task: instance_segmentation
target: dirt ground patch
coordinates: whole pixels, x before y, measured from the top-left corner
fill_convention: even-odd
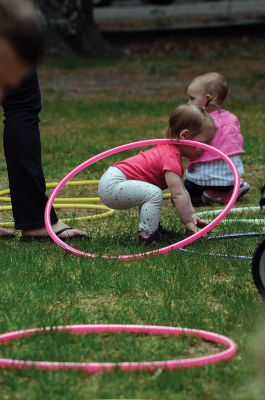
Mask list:
[[[52,62],[52,67],[43,66],[39,72],[42,90],[45,98],[49,99],[59,95],[75,98],[91,99],[96,98],[134,98],[138,97],[151,98],[158,95],[161,100],[174,96],[184,99],[187,86],[191,79],[197,75],[213,69],[224,74],[229,81],[230,89],[230,94],[236,100],[247,99],[250,95],[261,101],[265,99],[265,61],[264,56],[265,38],[251,38],[246,36],[239,38],[194,38],[190,37],[184,38],[171,37],[149,41],[127,43],[125,47],[126,52],[129,56],[115,60],[107,60],[100,62],[94,62],[90,60],[80,60],[73,68],[70,60],[62,65],[58,62]]]

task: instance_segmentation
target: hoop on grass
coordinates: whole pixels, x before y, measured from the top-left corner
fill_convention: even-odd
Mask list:
[[[247,238],[256,237],[260,237],[265,236],[265,232],[261,231],[259,232],[249,232],[227,233],[216,235],[209,236],[205,239],[209,240],[218,239],[216,240],[234,239],[244,237],[249,237]],[[201,252],[193,250],[187,249],[179,249],[185,253],[198,254],[208,256],[217,257],[232,258],[242,260],[252,260],[253,257],[249,256],[241,255],[226,254],[222,254],[210,252]],[[236,222],[240,222],[259,225],[265,225],[265,218],[261,219],[254,219],[252,218],[248,219],[244,219],[226,219],[223,223],[227,224]],[[229,212],[232,214],[239,214],[245,211],[260,211],[260,207],[252,206],[247,207],[240,207],[234,208]],[[265,265],[263,275],[259,275],[259,269],[256,268],[255,276],[255,280],[260,282],[255,286],[262,288],[263,287],[265,297]],[[197,213],[198,217],[203,217],[209,215],[217,215],[223,210],[212,210],[208,211],[202,211]]]
[[[158,368],[167,369],[175,369],[196,367],[214,364],[230,359],[237,352],[237,346],[233,340],[225,336],[214,333],[200,330],[176,327],[135,325],[71,325],[64,326],[41,328],[37,328],[22,330],[6,333],[0,335],[0,342],[8,342],[28,336],[50,332],[66,332],[74,334],[97,333],[118,333],[125,332],[135,334],[166,335],[170,335],[177,336],[182,335],[195,336],[207,341],[225,345],[225,350],[215,354],[192,358],[165,361],[135,362],[76,362],[30,361],[4,358],[0,358],[0,367],[7,368],[7,367],[20,369],[35,368],[49,370],[81,370],[88,373],[95,373],[120,369],[125,371],[154,370]]]
[[[99,197],[66,197],[56,198],[55,200],[55,204],[59,202],[60,203],[75,204],[83,203],[81,204],[88,203],[98,203],[101,201]],[[99,182],[99,180],[83,180],[81,181],[75,181],[69,182],[65,185],[70,186],[80,186],[97,185]],[[11,198],[6,196],[11,194],[10,193],[10,189],[4,189],[0,191],[0,203],[6,203],[10,204],[11,202]],[[48,182],[47,184],[46,182],[46,187],[51,189],[56,187],[57,186],[59,182]],[[171,194],[167,192],[163,194],[163,199],[166,200],[171,198]]]
[[[90,197],[78,198],[72,197],[70,198],[59,198],[55,200],[54,208],[59,209],[64,209],[68,208],[77,209],[93,209],[105,211],[99,214],[80,217],[76,217],[75,220],[81,222],[89,221],[94,220],[99,220],[105,218],[111,217],[116,211],[102,204],[90,204],[93,203],[100,203],[100,197]],[[80,186],[97,185],[99,182],[99,180],[80,180],[78,181],[67,182],[67,186]],[[11,198],[6,196],[10,194],[10,189],[4,189],[0,191],[0,202],[11,204]],[[5,228],[13,228],[15,223],[11,222],[0,222],[0,227]],[[12,211],[12,206],[4,206],[0,205],[0,212],[7,211]],[[55,188],[58,182],[50,182],[46,184],[47,188]],[[66,223],[71,222],[73,218],[63,218],[62,221]]]
[[[222,234],[209,236],[205,239],[208,240],[217,240],[234,239],[244,237],[252,238],[253,237],[261,237],[265,236],[265,232],[240,232],[238,233],[232,233]],[[202,252],[184,248],[180,248],[179,250],[183,252],[189,253],[197,255],[202,255],[227,258],[246,260],[252,260],[253,256],[239,255],[225,254],[210,252]],[[265,294],[265,265],[264,267],[264,296]]]
[[[111,209],[103,204],[99,205],[93,204],[78,204],[80,203],[75,204],[71,204],[65,203],[61,204],[59,203],[55,203],[54,208],[57,209],[85,209],[100,210],[105,212],[103,212],[98,214],[85,216],[83,217],[75,217],[74,220],[76,221],[83,222],[87,221],[98,220],[110,217],[115,213],[115,210]],[[5,228],[10,228],[14,227],[14,223],[12,222],[1,222],[0,227]],[[0,212],[3,211],[12,211],[12,206],[0,206]],[[62,218],[61,220],[65,223],[71,222],[74,219],[69,217],[70,218]]]
[[[55,199],[54,206],[56,209],[56,205],[59,209],[58,204],[67,204],[69,208],[81,208],[75,205],[83,204],[88,205],[86,204],[100,203],[101,201],[99,197],[61,197]],[[115,210],[108,207],[104,205],[98,209],[106,210],[106,212],[90,216],[76,217],[75,220],[79,222],[84,222],[94,220],[98,220],[109,217],[114,216]],[[80,181],[69,182],[65,185],[70,186],[98,185],[99,180],[84,180]],[[4,189],[0,191],[0,203],[11,204],[11,198],[6,196],[11,194],[9,189]],[[14,228],[15,225],[14,222],[9,222],[0,222],[0,227],[5,228]],[[0,206],[0,211],[13,211],[11,206]],[[47,188],[55,188],[58,182],[48,182],[46,185]],[[61,218],[62,222],[67,223],[71,222],[73,220],[70,218]],[[171,197],[170,193],[164,193],[163,197],[165,200]],[[83,207],[86,208],[93,208],[93,206],[89,207]]]
[[[246,218],[242,219],[228,219],[221,222],[227,224],[236,222],[251,223],[258,225],[264,225],[265,227],[265,218],[259,219],[250,219]],[[260,211],[260,207],[254,206],[250,206],[246,207],[240,207],[234,208],[230,211],[232,215],[233,214],[236,214],[241,213],[245,211]],[[222,210],[220,209],[216,209],[218,210],[214,210],[198,212],[197,214],[199,217],[203,217],[209,215],[214,215],[212,216],[218,215]]]
[[[224,153],[217,149],[206,144],[190,140],[156,139],[151,139],[127,144],[105,151],[89,159],[72,170],[69,174],[64,177],[56,187],[50,196],[45,209],[45,225],[50,236],[55,243],[66,251],[77,256],[92,257],[100,257],[106,259],[115,259],[126,262],[154,255],[165,254],[181,247],[183,247],[198,239],[214,228],[229,212],[236,201],[239,192],[240,182],[240,178],[237,169],[229,158]],[[192,147],[198,147],[212,152],[220,157],[229,165],[234,177],[234,187],[232,195],[224,210],[212,221],[204,228],[189,237],[184,239],[177,243],[155,250],[142,253],[128,255],[110,256],[104,255],[100,256],[93,253],[89,253],[75,249],[64,242],[53,232],[50,219],[51,210],[55,199],[67,182],[68,182],[77,174],[89,166],[103,159],[126,150],[158,144],[175,144],[184,145]]]
[[[217,240],[234,239],[244,237],[250,238],[255,237],[261,237],[265,236],[265,231],[256,232],[248,232],[228,233],[209,236],[205,239],[210,240]],[[189,249],[180,248],[180,250],[187,253],[202,255],[210,256],[214,256],[228,258],[246,260],[250,260],[254,257],[251,256],[241,255],[223,254],[211,252],[201,252]],[[227,224],[236,222],[251,223],[259,225],[265,225],[265,218],[261,219],[228,219],[222,222]],[[232,214],[238,214],[245,211],[260,211],[260,208],[256,206],[250,206],[246,207],[242,207],[234,208],[231,211]],[[214,210],[198,212],[197,214],[200,218],[208,215],[214,216],[219,214],[223,210],[217,209],[219,210]],[[264,269],[264,275],[263,279],[264,291],[264,297],[265,295],[265,266]],[[255,276],[259,279],[257,274],[260,274],[257,272]]]

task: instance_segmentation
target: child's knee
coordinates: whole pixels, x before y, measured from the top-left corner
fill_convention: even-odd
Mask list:
[[[163,200],[163,192],[158,186],[153,192],[151,198],[152,196],[152,201],[158,204],[162,204]]]

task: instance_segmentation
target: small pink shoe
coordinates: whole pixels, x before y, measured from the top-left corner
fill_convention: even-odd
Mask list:
[[[208,189],[203,192],[202,197],[202,203],[205,205],[209,205],[215,203],[222,204],[226,204],[228,203],[230,199],[232,194],[232,190],[228,192],[219,192],[215,190],[209,189]],[[239,195],[238,193],[237,201],[242,197],[250,190],[250,186],[247,182],[243,181],[242,181],[240,185]]]

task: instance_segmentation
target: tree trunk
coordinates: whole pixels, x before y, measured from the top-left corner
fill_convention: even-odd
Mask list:
[[[81,0],[79,7],[77,0],[35,0],[39,6],[43,14],[47,24],[48,36],[49,53],[54,55],[67,56],[76,53],[83,56],[102,57],[109,56],[115,52],[111,46],[104,40],[95,26],[93,16],[92,0]]]

